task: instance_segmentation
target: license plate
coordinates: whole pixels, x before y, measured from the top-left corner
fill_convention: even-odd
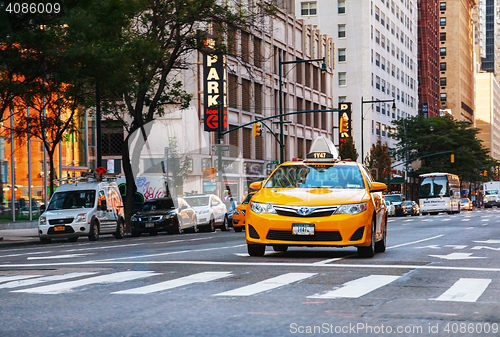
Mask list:
[[[147,228],[154,227],[154,222],[149,222],[145,224],[146,229]]]
[[[295,235],[314,235],[315,233],[315,229],[314,224],[292,224],[292,234]]]
[[[65,231],[65,226],[55,226],[54,229],[54,231]]]

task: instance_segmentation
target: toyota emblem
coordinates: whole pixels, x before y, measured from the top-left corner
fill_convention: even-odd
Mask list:
[[[297,213],[303,216],[309,215],[311,213],[311,209],[309,207],[303,206],[305,207],[300,207],[297,211]]]

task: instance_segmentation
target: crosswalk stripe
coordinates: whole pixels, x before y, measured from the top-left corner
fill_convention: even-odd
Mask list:
[[[26,279],[30,278],[41,277],[44,275],[17,275],[15,276],[1,276],[0,279],[0,283]]]
[[[75,288],[87,285],[102,283],[117,283],[148,277],[155,275],[159,275],[161,274],[149,271],[127,271],[125,272],[119,272],[106,275],[102,275],[79,280],[64,282],[55,284],[13,291],[14,292],[34,293],[41,294],[57,294],[69,292]]]
[[[147,294],[151,293],[170,289],[187,285],[195,283],[200,283],[212,281],[217,279],[232,276],[231,272],[204,272],[196,274],[150,285],[132,289],[114,292],[111,294]]]
[[[214,296],[248,296],[252,295],[276,288],[311,277],[318,273],[288,273],[279,276],[262,281],[257,283],[242,287],[229,291],[224,292],[213,295]]]
[[[439,297],[431,300],[442,301],[470,302],[476,302],[477,300],[482,294],[486,289],[491,281],[491,279],[462,278],[461,278],[450,288]]]
[[[75,272],[67,274],[60,275],[56,275],[43,277],[12,281],[4,284],[0,284],[0,289],[7,288],[11,288],[27,286],[33,285],[45,282],[56,281],[79,277],[91,275],[96,274],[95,272]]]
[[[364,277],[345,283],[343,287],[328,292],[324,294],[317,294],[312,296],[308,296],[308,298],[320,298],[324,299],[331,298],[358,298],[366,294],[390,283],[394,281],[399,278],[399,276],[381,275],[369,275],[371,276]]]

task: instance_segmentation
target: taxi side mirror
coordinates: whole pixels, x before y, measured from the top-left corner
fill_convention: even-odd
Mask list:
[[[250,188],[256,190],[260,190],[262,187],[262,181],[257,181],[259,182],[254,182],[249,185]]]
[[[383,183],[376,182],[372,182],[370,186],[370,192],[378,192],[383,191],[387,189],[387,185]]]

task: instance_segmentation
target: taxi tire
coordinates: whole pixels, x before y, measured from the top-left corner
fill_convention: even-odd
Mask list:
[[[387,224],[387,217],[386,219],[383,232],[383,236],[381,240],[375,243],[375,251],[378,252],[385,252],[386,248]]]
[[[225,216],[223,222],[222,226],[220,227],[221,229],[221,231],[229,231],[229,224],[227,216]]]
[[[376,216],[375,213],[372,217],[371,239],[371,241],[370,246],[364,247],[366,246],[363,246],[357,247],[358,255],[359,257],[366,258],[370,258],[374,256],[375,252],[375,228]]]
[[[247,250],[249,255],[252,256],[260,257],[264,256],[266,247],[265,245],[257,244],[247,244]]]
[[[273,250],[276,252],[286,252],[288,250],[288,246],[286,245],[273,245]]]
[[[98,241],[99,237],[99,226],[97,221],[95,220],[94,220],[91,225],[89,235],[88,234],[89,241]]]
[[[121,220],[120,220],[117,227],[115,234],[114,232],[114,237],[117,239],[123,239],[125,235],[125,225],[123,221]]]
[[[233,227],[235,232],[242,232],[243,228],[244,227],[241,226],[237,227]]]

